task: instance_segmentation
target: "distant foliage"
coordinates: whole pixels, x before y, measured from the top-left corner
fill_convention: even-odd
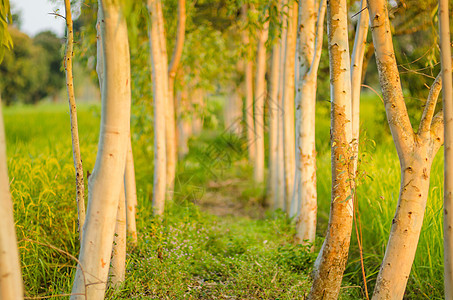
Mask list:
[[[4,53],[4,59],[0,66],[0,83],[2,90],[2,97],[7,105],[15,103],[35,103],[49,96],[54,97],[64,85],[64,74],[61,68],[62,56],[61,50],[62,42],[56,35],[48,31],[38,34],[35,38],[31,38],[14,27],[10,27],[9,31],[12,40],[15,46],[11,51]]]
[[[11,49],[13,45],[13,42],[11,37],[8,31],[8,24],[12,24],[12,16],[11,14],[9,0],[1,0],[0,5],[0,62],[2,61],[4,56],[5,52],[6,51]]]

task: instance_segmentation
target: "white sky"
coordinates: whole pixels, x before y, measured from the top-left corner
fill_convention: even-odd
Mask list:
[[[64,34],[65,22],[63,18],[48,14],[53,13],[58,9],[58,13],[65,16],[64,7],[64,0],[10,0],[11,7],[13,13],[20,12],[21,25],[20,29],[29,35],[33,36],[42,31],[46,30],[50,30],[56,33],[59,37],[63,37]]]

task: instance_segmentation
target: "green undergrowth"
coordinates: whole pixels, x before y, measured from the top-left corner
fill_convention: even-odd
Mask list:
[[[151,211],[153,164],[152,138],[137,130],[133,134],[133,146],[136,171],[138,202],[137,224],[139,233],[138,247],[128,249],[126,282],[119,291],[108,290],[107,299],[301,299],[309,291],[311,268],[316,255],[292,243],[293,229],[292,220],[287,219],[282,212],[270,213],[265,197],[265,187],[252,183],[252,167],[247,162],[245,141],[218,129],[212,129],[189,141],[190,153],[179,165],[176,179],[175,200],[167,206],[164,219],[154,218]],[[66,105],[46,105],[9,107],[4,109],[9,171],[20,254],[27,297],[63,295],[70,292],[76,263],[72,256],[76,257],[79,249],[69,118]],[[372,291],[384,252],[399,193],[399,165],[392,141],[381,120],[383,105],[376,99],[368,96],[362,104],[362,161],[359,166],[364,175],[358,186],[359,211],[361,222],[364,261],[369,291]],[[442,217],[442,160],[440,152],[434,162],[428,203],[418,249],[406,292],[406,299],[441,299],[443,294]],[[319,207],[316,252],[321,246],[327,226],[330,202],[329,102],[322,102],[317,107],[318,190]],[[85,173],[93,168],[96,156],[100,111],[98,104],[86,104],[79,107],[79,127]],[[341,299],[363,299],[363,284],[357,242],[353,231],[350,254],[341,291]],[[232,214],[217,216],[204,206],[206,199],[218,204],[233,202]]]

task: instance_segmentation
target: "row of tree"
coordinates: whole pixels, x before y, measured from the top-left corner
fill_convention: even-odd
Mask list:
[[[254,165],[254,179],[259,184],[264,184],[264,123],[269,120],[269,158],[268,199],[275,208],[283,209],[291,217],[297,217],[295,242],[313,245],[315,237],[317,204],[316,187],[315,111],[318,68],[320,64],[325,13],[327,21],[331,100],[332,195],[330,216],[326,238],[315,263],[313,283],[308,299],[337,299],[347,259],[356,203],[355,196],[359,132],[359,100],[368,23],[371,29],[378,71],[388,120],[401,165],[401,187],[398,204],[387,248],[373,295],[373,299],[402,299],[416,249],[428,194],[431,163],[443,142],[444,111],[436,113],[435,108],[442,85],[447,86],[443,97],[451,96],[451,63],[449,27],[447,1],[440,0],[442,55],[443,76],[439,74],[430,89],[417,132],[413,130],[405,102],[395,55],[386,0],[361,1],[352,55],[349,50],[347,0],[324,1],[308,0],[281,0],[277,1],[231,2],[229,9],[242,17],[242,39],[245,45],[242,62],[237,62],[244,70],[245,101],[243,107],[234,101],[229,116],[242,116],[237,110],[244,110],[250,162]],[[74,162],[76,171],[81,246],[71,299],[103,299],[110,272],[112,285],[120,285],[125,275],[126,227],[136,241],[135,218],[136,197],[130,134],[132,86],[128,18],[143,26],[143,19],[149,19],[149,46],[152,73],[154,128],[154,172],[153,201],[156,215],[164,215],[165,201],[172,198],[177,160],[177,140],[187,141],[184,119],[175,109],[188,101],[203,106],[202,97],[184,98],[182,92],[175,96],[175,86],[185,38],[186,5],[184,0],[178,0],[178,16],[170,63],[167,55],[168,41],[166,35],[164,3],[160,0],[148,0],[146,7],[121,1],[99,0],[97,14],[97,71],[102,101],[101,127],[96,164],[88,180],[88,207],[84,217],[83,172],[78,146],[76,116],[72,79],[73,33],[69,0],[65,0],[68,31],[65,66],[73,135]],[[1,267],[0,292],[7,299],[22,299],[22,288],[5,162],[2,175],[4,225],[0,226],[0,262]],[[179,69],[186,77],[180,75],[181,92],[192,83],[202,96],[200,71],[183,67]],[[451,299],[451,245],[446,244],[446,296]],[[266,43],[272,46],[269,83],[266,88]],[[199,132],[201,121],[195,116],[192,121],[191,134]],[[450,231],[448,215],[450,207],[445,205],[446,237]],[[1,13],[8,20],[9,5],[4,0]],[[5,36],[7,22],[2,19],[0,36]],[[2,161],[6,161],[4,137],[0,139],[3,151]],[[451,202],[451,193],[445,192],[447,204]],[[452,119],[445,109],[445,120]]]

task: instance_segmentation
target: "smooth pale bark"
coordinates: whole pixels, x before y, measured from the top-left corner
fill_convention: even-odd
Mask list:
[[[284,170],[285,166],[284,161],[284,125],[283,127],[284,119],[284,108],[283,97],[285,70],[286,41],[287,29],[287,21],[288,11],[287,0],[282,0],[282,30],[280,42],[280,67],[277,100],[278,105],[277,128],[277,177],[276,190],[274,202],[275,209],[280,209],[286,212],[285,191],[285,175]]]
[[[192,134],[194,135],[198,135],[202,132],[203,127],[204,95],[203,91],[200,87],[196,87],[194,91],[191,94],[191,98],[192,104],[195,108],[195,113],[193,117],[192,118]]]
[[[9,188],[9,180],[7,166],[6,143],[2,109],[2,104],[0,98],[0,185],[0,299],[23,299],[24,294],[19,257],[19,253],[17,245],[14,219],[13,214],[13,205]]]
[[[176,136],[175,113],[173,98],[173,93],[170,93],[168,67],[168,60],[166,38],[162,5],[162,1],[157,1],[157,6],[156,13],[158,18],[157,25],[159,40],[160,59],[163,66],[158,76],[161,77],[160,82],[164,90],[165,106],[165,126],[166,174],[166,196],[170,199],[172,199],[174,190],[174,181],[176,169]],[[171,91],[173,91],[173,87],[171,87]]]
[[[439,0],[439,7],[438,11],[439,19],[439,28],[441,59],[441,69],[443,81],[442,89],[444,117],[445,122],[444,126],[444,210],[443,214],[444,220],[443,226],[444,236],[444,275],[445,299],[453,299],[453,207],[453,99],[451,51],[451,42],[450,37],[448,0]]]
[[[167,140],[167,192],[171,198],[174,191],[174,183],[176,171],[177,159],[177,148],[175,108],[174,85],[176,75],[182,54],[185,36],[186,13],[185,4],[185,0],[178,0],[178,15],[176,39],[175,46],[170,63],[168,67],[168,103],[167,108],[169,116],[166,125],[168,129],[166,140]]]
[[[273,208],[277,209],[279,205],[276,199],[277,189],[278,167],[278,116],[280,112],[280,106],[278,102],[279,83],[280,73],[280,48],[280,40],[278,39],[273,46],[271,62],[271,69],[270,71],[271,75],[269,85],[268,107],[269,119],[269,172],[266,197],[269,204],[273,203]],[[279,9],[281,6],[279,0]]]
[[[137,197],[136,188],[135,171],[131,140],[129,135],[129,145],[127,153],[126,162],[124,182],[125,189],[126,205],[126,215],[127,233],[133,246],[137,245],[136,215]]]
[[[260,30],[257,49],[256,76],[254,108],[254,118],[255,140],[254,144],[255,148],[254,169],[254,179],[256,183],[260,183],[264,182],[264,105],[267,94],[266,81],[265,74],[266,76],[266,43],[268,38],[269,22],[268,20],[263,24],[263,28]]]
[[[297,30],[298,8],[296,1],[291,1],[288,5],[288,10],[285,55],[284,79],[283,92],[283,102],[284,120],[283,124],[284,134],[284,166],[285,200],[286,212],[290,217],[294,216],[296,212],[291,210],[291,203],[294,186],[295,164],[295,123],[294,116],[295,76],[296,35]]]
[[[413,262],[422,225],[429,188],[429,180],[432,160],[443,142],[443,118],[441,112],[434,116],[434,111],[441,88],[441,79],[439,75],[431,87],[417,133],[412,129],[406,109],[393,47],[387,8],[387,1],[383,0],[368,1],[370,24],[374,43],[376,59],[388,122],[400,161],[401,171],[401,184],[399,198],[384,258],[378,276],[374,292],[373,299],[402,299]]]
[[[342,279],[348,256],[353,217],[353,205],[351,194],[350,181],[353,175],[349,159],[351,152],[352,130],[351,121],[352,117],[351,104],[351,81],[347,23],[347,5],[346,0],[330,0],[327,9],[328,38],[331,88],[331,144],[332,182],[330,214],[326,238],[317,259],[313,273],[313,284],[307,299],[337,299],[339,294]]]
[[[249,161],[253,162],[255,158],[255,151],[256,151],[254,143],[255,141],[255,135],[253,115],[253,72],[252,49],[248,30],[247,28],[242,31],[242,39],[243,43],[246,48],[245,67],[245,91],[244,116],[246,132],[247,144],[248,151],[249,157]],[[244,24],[248,23],[247,22],[247,8],[246,4],[243,4],[241,12]]]
[[[323,27],[326,8],[326,2],[322,1],[318,4],[312,0],[299,0],[299,25],[298,36],[299,44],[298,51],[299,73],[298,86],[296,94],[296,169],[294,188],[294,192],[292,204],[298,215],[296,223],[296,229],[295,242],[301,244],[313,244],[315,239],[316,231],[317,200],[316,181],[315,117],[317,78],[318,67],[321,55],[323,35]],[[316,12],[316,7],[319,6],[319,13]]]
[[[95,166],[88,182],[88,197],[87,218],[84,227],[78,266],[75,277],[71,299],[103,299],[107,281],[119,199],[123,184],[124,173],[128,144],[128,136],[130,129],[130,101],[131,97],[130,84],[130,60],[127,27],[125,17],[118,3],[107,0],[101,0],[99,4],[99,13],[98,17],[103,56],[103,82],[101,86],[102,103],[100,135]]]
[[[176,106],[178,122],[178,154],[180,158],[184,157],[189,152],[188,143],[189,138],[192,134],[192,126],[189,117],[185,114],[190,111],[189,107],[190,105],[188,97],[187,85],[184,85],[182,89],[177,96],[177,101],[178,105]]]
[[[241,132],[241,127],[240,125],[242,117],[242,107],[241,109],[242,104],[241,93],[237,87],[232,87],[233,92],[226,100],[224,115],[225,117],[225,127],[230,133],[239,135]]]
[[[66,75],[66,82],[69,105],[70,112],[71,132],[73,156],[76,184],[76,200],[78,212],[78,220],[79,240],[82,240],[82,231],[86,215],[85,209],[84,192],[85,194],[83,168],[80,150],[78,130],[77,112],[74,91],[72,66],[73,48],[73,24],[71,10],[70,0],[65,0],[65,7],[67,32],[66,49],[64,66]]]
[[[355,155],[356,157],[358,155],[358,151],[360,119],[360,94],[361,90],[363,66],[366,43],[366,39],[368,31],[369,18],[366,0],[361,0],[361,12],[358,16],[357,26],[356,31],[352,55],[351,58],[351,74],[352,108],[352,117],[353,143]],[[357,163],[357,158],[355,161],[355,166]]]
[[[124,282],[125,278],[126,247],[126,203],[124,185],[119,196],[118,207],[116,219],[115,235],[113,243],[110,276],[111,283],[113,287],[118,288]]]
[[[165,203],[167,166],[166,161],[166,97],[168,90],[166,83],[169,76],[165,74],[167,70],[166,61],[162,56],[161,45],[161,41],[159,33],[159,22],[158,9],[160,0],[148,0],[148,9],[150,13],[151,23],[150,34],[151,54],[152,76],[154,111],[154,172],[153,195],[153,203],[154,213],[161,216],[164,213]]]

